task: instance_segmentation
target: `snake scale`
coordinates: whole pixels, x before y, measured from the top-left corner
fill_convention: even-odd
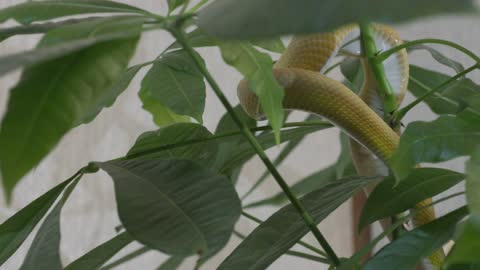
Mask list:
[[[362,55],[360,42],[354,40],[361,34],[358,25],[350,24],[339,28],[331,32],[298,36],[294,37],[288,47],[274,66],[273,72],[276,79],[285,90],[283,105],[286,110],[298,110],[316,114],[329,120],[350,136],[352,159],[359,175],[365,176],[388,175],[388,169],[386,165],[398,146],[399,142],[399,130],[393,130],[383,119],[383,101],[380,96],[377,83],[367,60]],[[341,83],[323,74],[331,64],[340,51],[360,57],[364,75],[363,85],[358,95]],[[393,89],[399,106],[407,90],[409,71],[408,56],[406,50],[401,50],[384,61],[385,74]],[[252,118],[259,119],[264,117],[258,98],[249,87],[248,81],[244,79],[239,84],[237,93],[241,104],[247,114]],[[398,33],[392,28],[386,25],[371,24],[377,50],[386,50],[402,43]],[[417,209],[425,207],[413,219],[414,226],[420,226],[435,219],[434,208],[425,206],[431,203],[431,198],[416,205]],[[439,250],[433,253],[424,263],[424,267],[428,269],[439,269],[444,257],[443,251]]]

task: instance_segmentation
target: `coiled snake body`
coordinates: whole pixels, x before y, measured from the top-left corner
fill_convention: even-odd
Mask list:
[[[283,103],[284,108],[288,110],[301,110],[319,115],[329,120],[348,134],[351,138],[351,147],[352,157],[358,174],[363,176],[388,175],[388,169],[386,165],[399,144],[399,132],[391,129],[389,125],[382,119],[383,113],[383,101],[380,96],[375,78],[367,61],[361,55],[360,43],[354,41],[360,34],[359,26],[351,24],[337,29],[332,32],[294,37],[286,50],[274,66],[273,72],[276,79],[285,90],[285,97]],[[340,50],[349,54],[358,55],[361,59],[364,75],[364,82],[361,90],[358,95],[339,82],[323,74]],[[406,50],[401,50],[383,62],[385,74],[393,89],[399,105],[402,101],[407,89],[409,71],[408,58]],[[249,88],[248,81],[242,80],[238,87],[238,96],[241,104],[247,114],[256,119],[263,117],[263,113],[257,97]],[[373,24],[372,28],[377,50],[386,50],[402,43],[397,31],[385,25]],[[414,218],[415,227],[425,224],[435,219],[434,208],[430,207],[419,212]],[[443,258],[443,251],[437,251],[429,257],[429,262],[435,269],[439,268]],[[430,199],[418,204],[415,208],[420,208],[430,203]]]

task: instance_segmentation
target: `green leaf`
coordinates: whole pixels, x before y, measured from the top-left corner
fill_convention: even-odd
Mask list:
[[[141,27],[146,18],[129,16],[117,16],[115,17],[110,17],[93,19],[80,23],[64,26],[53,30],[47,33],[36,48],[32,50],[16,53],[0,57],[0,76],[8,72],[21,67],[28,67],[74,53],[97,44],[109,41],[138,38],[142,30]]]
[[[60,240],[61,236],[60,225],[60,217],[62,209],[81,177],[81,174],[66,188],[64,194],[55,206],[47,216],[38,231],[34,239],[20,270],[35,270],[39,269],[62,270],[63,268],[60,256]]]
[[[283,125],[284,115],[283,105],[284,91],[275,78],[272,71],[273,65],[272,59],[267,54],[259,52],[249,42],[237,42],[233,43],[222,43],[219,45],[224,61],[228,64],[234,67],[248,79],[251,88],[258,97],[263,111],[267,117],[274,131],[276,138],[276,142],[279,143],[280,137],[280,130]]]
[[[480,270],[480,264],[456,264],[452,265],[449,265],[447,268],[447,270]]]
[[[480,218],[480,147],[477,147],[473,152],[471,157],[466,166],[467,179],[466,184],[466,189],[468,205],[470,210],[471,214],[477,218]]]
[[[18,84],[12,89],[7,111],[3,120],[0,131],[0,168],[2,172],[5,191],[9,194],[17,182],[46,156],[69,130],[81,124],[90,122],[100,111],[102,107],[111,105],[115,99],[124,89],[130,78],[128,73],[125,77],[124,72],[136,48],[138,37],[101,43],[64,57],[49,61],[25,70]],[[59,37],[52,30],[40,43],[40,47],[46,43],[50,43]]]
[[[134,145],[127,154],[128,158],[157,159],[188,159],[206,165],[210,164],[215,156],[218,148],[216,141],[209,139],[213,136],[205,127],[198,124],[190,123],[178,123],[159,129],[158,131],[154,131],[143,133],[137,140]],[[180,144],[191,141],[197,143],[183,146]],[[172,148],[173,145],[177,145],[181,147]]]
[[[480,124],[480,86],[476,84],[471,80],[466,78],[463,78],[451,84],[425,100],[426,103],[434,113],[442,115],[447,114],[456,114],[460,117],[467,120],[473,120]],[[410,67],[410,75],[409,90],[417,97],[422,96],[432,89],[438,86],[448,80],[451,76],[412,65]],[[479,102],[475,103],[475,98]]]
[[[192,47],[210,47],[215,46],[218,42],[218,40],[212,36],[205,33],[202,29],[198,28],[197,28],[192,31],[186,34],[186,37]],[[176,41],[169,46],[167,50],[171,50],[178,49],[182,48],[182,45]]]
[[[176,9],[176,8],[185,4],[185,0],[170,0],[166,1],[168,2],[169,13],[170,13]]]
[[[172,256],[155,270],[175,270],[182,264],[185,259],[184,257],[178,256]]]
[[[281,39],[279,38],[274,38],[276,39],[258,40],[252,40],[251,43],[253,45],[264,49],[269,51],[278,53],[282,53],[284,52],[286,48]]]
[[[420,121],[409,124],[406,130],[401,137],[399,147],[390,160],[390,166],[397,180],[402,180],[407,176],[416,164],[423,162],[439,162],[446,161],[461,156],[469,155],[475,147],[480,144],[480,125],[465,121],[457,117],[449,116],[442,116],[431,122],[422,122]]]
[[[226,178],[204,168],[189,160],[170,160],[152,159],[150,160],[114,161],[97,164],[104,170],[110,174],[114,181],[116,197],[120,219],[126,230],[133,238],[151,248],[157,249],[168,254],[185,256],[195,254],[209,257],[214,254],[226,244],[240,215],[240,201],[231,183]]]
[[[265,269],[301,239],[309,230],[305,224],[301,216],[292,205],[288,205],[279,210],[260,225],[225,259],[217,269],[242,270]],[[356,178],[336,181],[304,196],[301,200],[313,218],[316,224],[320,223],[326,217],[357,192],[368,185],[375,182],[371,178]]]
[[[349,89],[356,93],[360,92],[363,85],[364,77],[364,72],[359,59],[356,57],[346,57],[344,61],[341,63],[340,68],[341,71],[346,80],[344,83]]]
[[[415,269],[415,266],[420,262],[422,258],[428,256],[438,249],[442,247],[444,243],[451,239],[454,233],[457,223],[468,214],[468,209],[461,208],[414,230],[404,233],[397,239],[383,248],[361,268],[366,270],[381,269],[385,269],[406,270]]]
[[[118,235],[106,242],[98,246],[90,251],[67,266],[64,270],[77,270],[94,269],[98,269],[122,249],[126,246],[134,241],[132,237],[127,233],[125,232]]]
[[[32,1],[8,7],[4,9],[0,10],[0,23],[4,22],[9,19],[14,19],[23,24],[29,24],[33,22],[54,19],[67,16],[91,13],[132,13],[146,15],[150,13],[146,11],[126,4],[104,0],[84,0],[80,1],[76,0],[53,0],[47,1]]]
[[[480,220],[477,216],[472,217],[463,224],[457,233],[455,244],[447,258],[445,265],[451,266],[455,265],[472,264],[480,264],[480,257],[478,256],[478,252],[480,249]]]
[[[69,179],[56,186],[19,211],[2,224],[0,226],[0,266],[18,249],[34,228],[47,212],[67,185],[71,183],[73,179]]]
[[[437,195],[442,192],[457,184],[465,178],[464,174],[444,169],[430,168],[417,168],[410,173],[407,178],[403,180],[396,186],[394,177],[388,177],[376,187],[369,197],[363,209],[359,224],[359,230],[372,223],[378,220],[386,217],[393,216],[406,210],[413,208],[415,204],[433,196]]]
[[[450,58],[443,54],[437,50],[429,46],[422,44],[417,44],[419,45],[412,46],[408,48],[409,53],[410,52],[418,50],[424,50],[428,51],[435,60],[439,63],[451,68],[452,69],[457,73],[459,73],[465,70],[465,69],[461,63]]]
[[[421,1],[409,0],[398,1],[394,0],[368,0],[364,1],[350,0],[304,0],[300,3],[296,0],[217,0],[199,12],[199,26],[209,33],[222,38],[237,39],[245,39],[271,37],[285,34],[326,32],[345,24],[366,20],[391,23],[403,21],[417,17],[423,17],[443,13],[451,13],[468,12],[472,13],[476,10],[472,0],[425,0]],[[224,12],[229,10],[228,17]]]
[[[151,95],[150,92],[145,90],[146,89],[141,89],[138,94],[140,99],[143,104],[143,109],[149,112],[152,116],[155,124],[160,127],[176,123],[185,122],[190,122],[190,117],[186,116],[177,115],[160,103],[155,100]]]
[[[206,93],[204,80],[202,75],[189,55],[184,50],[178,50],[163,55],[161,59],[155,62],[150,70],[142,81],[142,92],[147,92],[152,99],[163,105],[175,113],[181,115],[187,115],[195,118],[201,123],[204,110]]]

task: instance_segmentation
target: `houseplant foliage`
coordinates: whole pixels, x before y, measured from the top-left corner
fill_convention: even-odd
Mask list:
[[[36,48],[25,52],[0,57],[0,76],[22,67],[22,76],[10,92],[8,107],[0,127],[0,167],[3,185],[8,197],[17,183],[49,153],[69,130],[93,121],[103,108],[111,106],[141,69],[149,70],[142,81],[139,97],[159,128],[142,134],[124,157],[114,157],[108,161],[90,163],[18,212],[0,226],[0,266],[10,258],[34,229],[39,228],[20,269],[108,269],[112,257],[134,240],[145,246],[138,254],[153,249],[172,256],[157,269],[176,269],[186,257],[196,256],[198,269],[223,248],[231,237],[245,239],[220,265],[218,269],[264,269],[284,254],[315,261],[335,269],[412,269],[451,239],[456,243],[442,263],[443,269],[475,269],[480,266],[480,86],[464,76],[480,67],[480,58],[460,45],[447,41],[435,39],[406,42],[404,48],[411,50],[423,50],[458,74],[454,77],[423,67],[411,66],[409,91],[419,99],[392,114],[397,124],[408,111],[419,103],[426,103],[439,117],[431,122],[413,122],[407,126],[397,151],[388,165],[392,173],[389,177],[359,177],[353,169],[347,136],[342,134],[342,152],[337,162],[289,187],[276,169],[308,134],[331,128],[331,124],[312,115],[303,122],[287,122],[282,106],[283,89],[272,74],[273,60],[264,50],[281,53],[285,48],[279,37],[284,35],[326,32],[346,23],[361,22],[399,22],[427,15],[476,12],[473,1],[459,0],[390,1],[386,0],[303,0],[204,0],[193,3],[187,0],[168,0],[168,15],[163,16],[125,4],[103,0],[47,0],[27,2],[0,10],[0,22],[14,19],[19,25],[0,29],[0,41],[17,35],[44,34]],[[107,172],[113,180],[122,230],[117,235],[66,266],[60,259],[60,216],[70,194],[84,174],[95,173],[100,170]],[[360,227],[385,218],[396,217],[384,232],[349,258],[339,258],[316,226],[331,213],[360,190],[374,183],[378,184],[363,209]],[[232,107],[195,47],[219,47],[225,61],[247,77],[259,98],[270,125],[259,126],[245,114],[240,106]],[[256,155],[261,158],[267,169],[260,183],[271,173],[284,191],[275,196],[243,206],[235,188],[243,164]],[[416,214],[413,205],[438,194],[459,183],[465,183],[466,191],[452,196],[466,195],[468,204],[413,230],[406,230],[403,225]],[[177,40],[152,61],[133,66],[128,65],[141,35],[147,31],[169,31]],[[202,125],[207,83],[228,111],[213,132]],[[347,86],[358,91],[361,70],[354,58],[342,57],[339,64]],[[461,156],[468,156],[465,173],[433,168],[414,168],[417,163],[446,161]],[[429,47],[427,43],[441,43],[470,55],[475,64],[468,68]],[[261,205],[283,205],[264,222],[248,214],[248,209]],[[234,229],[240,217],[256,221],[260,224],[248,237]],[[283,142],[287,144],[275,160],[270,161],[264,150]],[[362,263],[378,242],[392,234],[390,243]],[[305,243],[300,239],[311,230],[321,246]],[[309,248],[308,253],[290,251],[295,244]],[[377,52],[372,57],[380,61],[386,54]]]

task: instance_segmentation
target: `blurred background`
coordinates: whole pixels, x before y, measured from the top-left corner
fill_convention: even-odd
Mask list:
[[[105,109],[90,125],[83,125],[69,132],[50,155],[15,187],[12,203],[8,206],[0,192],[0,223],[58,183],[70,176],[79,168],[92,160],[101,161],[123,156],[142,132],[157,129],[149,113],[143,110],[137,95],[141,77],[149,69],[144,69],[111,108]],[[85,176],[75,190],[62,213],[62,258],[65,265],[114,236],[116,227],[120,224],[116,211],[112,181],[104,172]],[[396,26],[403,39],[436,38],[452,40],[477,53],[480,40],[480,18],[448,16],[444,17],[433,17]],[[310,135],[294,153],[285,161],[280,170],[289,183],[293,183],[333,163],[339,154],[338,130],[330,129]],[[350,256],[352,252],[352,232],[351,202],[347,202],[320,225],[321,230],[340,256]],[[237,105],[236,86],[241,77],[234,69],[224,64],[217,48],[207,48],[198,50],[206,61],[207,65],[231,102]],[[143,63],[154,58],[174,40],[168,33],[160,30],[144,34],[131,64]],[[244,194],[265,170],[261,162],[256,157],[245,166],[237,188],[239,195]],[[168,256],[155,251],[151,251],[115,269],[156,269]],[[12,38],[0,44],[0,56],[33,48],[39,38],[38,34]],[[207,100],[204,118],[205,124],[210,131],[214,130],[219,119],[226,111],[207,88]],[[268,269],[321,269],[318,264],[293,257],[283,256]],[[0,78],[0,116],[5,112],[9,89],[15,84],[21,73],[15,72]],[[417,51],[411,54],[411,63],[450,74],[451,71],[433,61],[426,51]],[[163,14],[167,11],[166,0],[116,0]],[[214,269],[235,247],[240,241],[233,235],[226,248],[206,264],[202,269]],[[280,190],[270,177],[248,200],[254,201],[276,193]],[[22,247],[2,268],[6,270],[18,269],[33,237],[30,237]],[[424,106],[420,106],[407,116],[406,123],[415,120],[428,120],[436,117]],[[463,203],[464,198],[458,197],[437,206],[438,215]],[[458,53],[444,47],[433,46],[447,55],[465,64],[471,64],[469,59]],[[435,165],[459,171],[464,171],[464,159],[457,159],[450,162]],[[237,230],[247,235],[257,225],[243,218],[237,224]],[[262,207],[249,211],[264,220],[276,210],[272,207]],[[0,0],[0,8],[24,2],[20,0]],[[192,269],[196,258],[190,258],[183,263],[180,269]],[[120,253],[117,258],[141,246],[133,243]],[[273,157],[282,147],[277,147],[267,152]],[[304,114],[294,113],[292,119],[303,119]],[[456,186],[446,194],[459,191],[464,187]],[[316,245],[313,237],[307,236],[306,241]],[[478,73],[472,73],[471,77],[477,81],[480,77]],[[342,78],[337,71],[330,76]],[[271,55],[275,60],[279,55]],[[10,21],[5,26],[14,24]],[[411,100],[409,95],[405,101]]]

